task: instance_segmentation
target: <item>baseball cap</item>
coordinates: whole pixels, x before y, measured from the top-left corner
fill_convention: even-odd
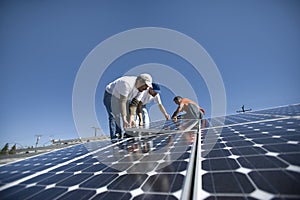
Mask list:
[[[148,87],[151,87],[152,85],[152,78],[150,74],[144,73],[145,74],[140,74],[138,77],[143,80]]]
[[[160,85],[156,83],[152,83],[152,88],[154,92],[159,93],[160,93]]]

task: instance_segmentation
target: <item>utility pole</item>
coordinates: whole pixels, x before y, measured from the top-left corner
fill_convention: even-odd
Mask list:
[[[90,127],[94,129],[94,137],[96,137],[97,131],[98,130],[100,130],[100,128],[96,127],[92,126],[94,127]]]
[[[37,146],[40,139],[42,135],[39,134],[34,136],[37,138],[36,141],[35,148],[35,152],[37,152]]]

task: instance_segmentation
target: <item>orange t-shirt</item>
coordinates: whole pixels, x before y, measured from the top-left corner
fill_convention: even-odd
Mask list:
[[[188,104],[190,104],[190,103],[194,105],[199,108],[200,111],[204,114],[205,114],[205,110],[199,106],[198,105],[197,103],[187,98],[182,98],[182,100],[180,106],[180,112],[183,111],[187,112],[188,110]]]

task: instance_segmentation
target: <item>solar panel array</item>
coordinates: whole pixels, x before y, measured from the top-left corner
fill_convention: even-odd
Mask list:
[[[216,118],[203,120],[201,124],[201,131],[198,130],[197,120],[182,120],[177,123],[169,122],[155,122],[148,127],[128,130],[134,136],[113,144],[109,141],[103,141],[86,143],[48,153],[10,164],[0,166],[0,199],[145,199],[300,199],[300,104],[228,116],[224,118]]]
[[[113,145],[109,141],[95,142],[80,145],[46,154],[11,164],[5,165],[0,168],[1,185],[0,190],[1,199],[142,199],[146,198],[165,199],[179,199],[183,195],[189,195],[189,192],[183,190],[190,190],[184,186],[188,184],[189,179],[192,174],[188,173],[189,164],[193,159],[195,130],[177,133],[148,135],[140,138],[129,138]],[[190,119],[181,125],[190,124]]]

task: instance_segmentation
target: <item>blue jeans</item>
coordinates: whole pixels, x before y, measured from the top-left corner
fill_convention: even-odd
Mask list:
[[[122,129],[120,127],[120,123],[116,123],[118,122],[115,120],[120,120],[120,117],[115,115],[112,110],[112,94],[109,94],[106,90],[103,98],[103,102],[106,108],[108,114],[109,120],[109,125],[110,135],[111,139],[113,139],[117,138],[116,134],[118,133],[120,138],[122,133]]]

